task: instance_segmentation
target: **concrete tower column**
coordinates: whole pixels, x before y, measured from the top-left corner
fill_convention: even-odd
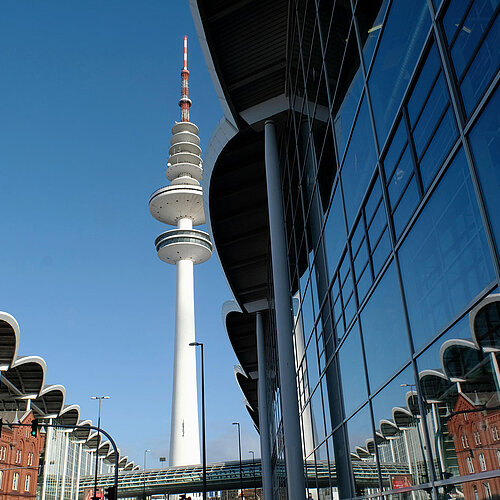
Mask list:
[[[177,284],[175,330],[174,364],[172,409],[170,455],[168,464],[195,464],[200,463],[200,451],[198,417],[198,406],[196,372],[196,350],[188,345],[195,341],[193,262],[189,260],[178,260],[177,265]]]
[[[288,496],[289,500],[305,500],[305,486],[303,456],[301,441],[298,401],[296,382],[295,361],[292,337],[293,327],[287,256],[284,210],[283,211],[279,160],[274,122],[268,120],[265,124],[265,161],[269,218],[274,292],[277,338],[278,358],[284,439]]]
[[[262,314],[257,311],[256,318],[256,335],[257,347],[258,369],[258,402],[261,456],[261,469],[264,498],[272,498],[272,481],[271,452],[268,415],[267,396],[266,367],[264,333]]]

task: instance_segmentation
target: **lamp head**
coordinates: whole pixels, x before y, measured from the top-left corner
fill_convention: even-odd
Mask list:
[[[202,344],[198,342],[192,342],[188,344],[190,345],[188,346],[201,346]]]

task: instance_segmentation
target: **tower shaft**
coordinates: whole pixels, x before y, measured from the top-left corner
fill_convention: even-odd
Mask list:
[[[169,466],[200,463],[200,454],[196,368],[196,350],[188,344],[195,341],[194,300],[193,261],[188,259],[182,259],[176,263],[177,270],[176,305],[173,385]]]

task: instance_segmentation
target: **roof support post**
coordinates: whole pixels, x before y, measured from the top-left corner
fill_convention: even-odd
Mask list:
[[[265,124],[265,161],[272,262],[274,295],[279,373],[285,452],[288,500],[305,500],[305,486],[303,457],[301,439],[293,341],[292,303],[291,303],[284,215],[281,186],[278,149],[274,122],[269,120]]]
[[[269,423],[268,418],[266,368],[264,334],[263,321],[261,312],[256,312],[256,331],[257,349],[258,371],[258,403],[260,435],[261,459],[261,472],[263,492],[264,498],[272,498],[272,479],[271,456],[271,449],[269,433]]]
[[[69,433],[65,431],[63,431],[63,435],[65,438],[65,445],[63,463],[63,472],[61,480],[60,499],[60,500],[64,500],[65,496],[65,487],[67,471],[67,462],[69,442]]]
[[[56,430],[50,427],[47,430],[45,442],[45,459],[43,467],[43,480],[42,485],[41,500],[46,500],[46,494],[47,482],[48,470],[50,462],[52,450],[52,440],[53,442],[52,436],[55,431]],[[52,419],[49,419],[49,423],[52,423]]]

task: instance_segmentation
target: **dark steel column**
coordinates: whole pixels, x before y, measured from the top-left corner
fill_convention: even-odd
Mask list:
[[[289,500],[305,500],[304,464],[302,451],[294,352],[292,336],[293,328],[293,316],[290,293],[284,213],[282,201],[280,170],[275,126],[273,121],[266,121],[265,126],[265,159],[272,262],[276,323],[278,359],[284,436],[286,469],[288,496]]]
[[[264,330],[263,326],[262,313],[257,312],[256,317],[256,332],[257,348],[258,370],[258,403],[261,456],[261,466],[262,488],[264,498],[272,498],[272,479],[271,456],[271,449],[269,431],[267,396],[266,364],[265,355]]]

